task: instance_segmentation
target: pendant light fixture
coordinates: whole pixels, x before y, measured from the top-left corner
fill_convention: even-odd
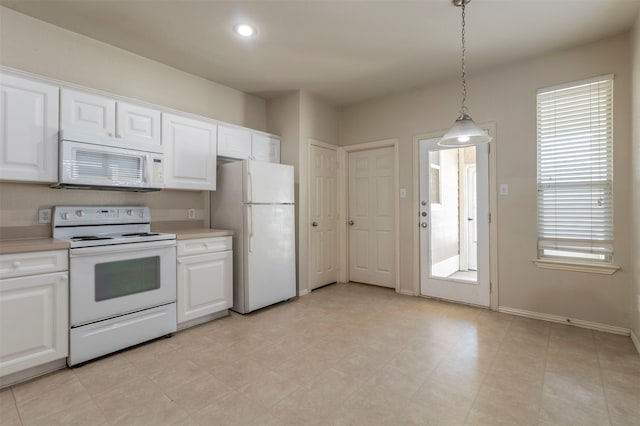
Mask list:
[[[466,101],[467,94],[466,81],[465,56],[466,52],[465,45],[465,31],[466,27],[465,14],[465,6],[472,0],[452,0],[454,6],[461,7],[462,15],[462,22],[461,43],[462,47],[461,54],[462,98],[460,114],[452,127],[442,138],[437,144],[441,146],[456,147],[462,147],[480,144],[490,142],[492,139],[486,132],[477,126],[467,112]]]

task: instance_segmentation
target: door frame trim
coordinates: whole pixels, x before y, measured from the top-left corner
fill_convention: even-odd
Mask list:
[[[394,181],[393,185],[394,203],[394,234],[395,292],[400,293],[400,242],[399,235],[400,227],[399,223],[400,215],[399,184],[399,138],[387,139],[338,147],[338,239],[339,243],[338,272],[338,282],[349,282],[349,243],[347,225],[346,221],[348,210],[348,155],[354,152],[371,150],[389,147],[393,148],[393,165],[394,169],[393,173]]]
[[[499,306],[498,261],[498,233],[497,178],[496,168],[497,158],[497,122],[487,122],[479,125],[482,129],[486,130],[493,139],[489,144],[489,213],[491,218],[489,226],[490,297],[490,310],[497,310]],[[419,204],[420,200],[419,185],[420,166],[419,161],[419,141],[423,139],[430,139],[442,137],[446,133],[446,129],[414,135],[413,140],[413,208],[415,212],[419,212]],[[413,224],[413,283],[413,294],[420,297],[420,242],[419,227],[420,218],[419,214],[415,214]]]
[[[307,196],[310,197],[312,182],[311,181],[311,146],[315,146],[331,150],[336,151],[338,159],[338,167],[336,179],[336,186],[339,187],[339,147],[310,137],[307,142],[308,143],[307,152],[307,165],[310,165],[307,168]],[[312,227],[307,225],[307,259],[311,260],[312,250]],[[305,292],[300,291],[300,295],[306,295],[312,291],[312,270],[309,266],[307,269],[307,287]],[[339,244],[337,244],[338,253],[336,253],[336,265],[338,269],[336,279],[340,282],[340,253]],[[336,199],[338,227],[340,223],[339,197],[339,189],[337,188]],[[307,224],[311,224],[311,207],[310,198],[309,201],[307,211]],[[339,233],[337,230],[336,238],[338,238]]]

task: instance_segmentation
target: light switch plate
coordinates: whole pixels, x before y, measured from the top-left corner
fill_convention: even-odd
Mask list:
[[[509,195],[509,186],[510,185],[502,183],[504,184],[500,184],[499,189],[500,195],[505,196]]]
[[[406,188],[400,188],[400,198],[406,198],[407,194]]]
[[[187,214],[188,212],[188,219],[194,219],[196,218],[196,214],[195,209],[191,208],[192,209],[188,209]]]

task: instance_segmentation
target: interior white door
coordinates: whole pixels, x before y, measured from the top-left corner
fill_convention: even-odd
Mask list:
[[[310,206],[310,241],[311,277],[310,282],[311,290],[337,281],[337,162],[337,150],[326,148],[315,145],[310,145],[310,186],[309,190]]]
[[[481,145],[476,147],[458,148],[441,147],[437,145],[439,138],[419,141],[420,187],[420,204],[419,208],[420,222],[420,272],[421,294],[427,296],[483,306],[490,306],[489,262],[489,194],[488,145]],[[475,206],[475,220],[469,223],[470,228],[475,222],[475,228],[476,240],[474,253],[466,253],[468,259],[477,258],[477,271],[460,271],[461,247],[466,246],[468,251],[472,249],[472,245],[467,243],[469,235],[461,235],[460,222],[468,219],[468,211],[460,208],[460,204],[468,206]],[[459,180],[460,171],[471,165],[475,166],[475,188],[468,190],[470,182],[466,185]]]
[[[394,167],[394,152],[392,147],[381,148],[349,153],[348,160],[348,225],[349,241],[349,279],[353,281],[395,288],[395,248]]]

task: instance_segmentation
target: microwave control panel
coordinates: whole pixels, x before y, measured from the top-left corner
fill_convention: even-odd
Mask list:
[[[152,160],[152,182],[155,183],[162,184],[164,181],[164,171],[163,158],[153,157]]]

